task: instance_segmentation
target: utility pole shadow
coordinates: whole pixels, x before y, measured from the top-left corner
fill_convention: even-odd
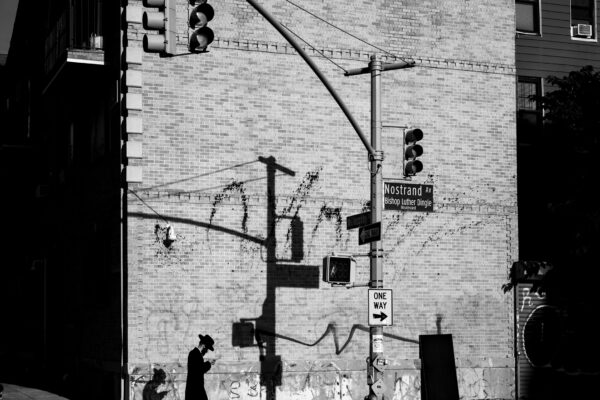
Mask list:
[[[304,227],[300,217],[277,216],[276,174],[282,175],[295,176],[295,172],[277,163],[275,157],[259,157],[259,161],[265,164],[267,171],[267,193],[266,238],[264,242],[266,249],[266,296],[263,303],[261,316],[254,318],[244,318],[238,323],[234,323],[232,329],[233,345],[244,347],[253,346],[255,340],[259,350],[260,372],[260,384],[265,387],[268,400],[276,400],[276,387],[282,384],[282,369],[281,356],[277,354],[276,344],[277,334],[277,306],[276,291],[277,287],[296,287],[319,288],[319,266],[310,266],[295,264],[283,264],[281,261],[295,263],[302,261],[304,257],[303,246]],[[277,222],[283,219],[290,219],[291,259],[277,259]]]

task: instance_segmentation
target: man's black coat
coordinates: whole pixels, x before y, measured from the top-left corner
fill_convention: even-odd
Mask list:
[[[208,400],[204,385],[204,375],[211,367],[211,363],[208,361],[204,361],[202,354],[198,348],[194,348],[188,355],[188,372],[185,393],[185,400]]]

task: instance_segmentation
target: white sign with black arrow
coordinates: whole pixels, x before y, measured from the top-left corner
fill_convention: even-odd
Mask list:
[[[393,295],[391,289],[368,289],[368,295],[369,299],[368,306],[368,326],[389,326],[393,325]]]

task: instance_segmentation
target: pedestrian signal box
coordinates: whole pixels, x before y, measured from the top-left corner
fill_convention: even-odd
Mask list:
[[[334,255],[324,257],[323,262],[323,281],[335,285],[346,285],[354,283],[355,277],[356,262],[354,258],[350,256],[332,256]]]

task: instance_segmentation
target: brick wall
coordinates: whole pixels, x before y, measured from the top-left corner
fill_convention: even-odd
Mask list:
[[[127,160],[142,173],[141,182],[129,184],[128,207],[128,346],[132,397],[136,397],[152,366],[163,365],[182,398],[188,352],[197,342],[198,332],[215,337],[217,363],[206,381],[210,398],[248,398],[274,391],[281,398],[361,398],[367,393],[365,360],[369,352],[366,288],[333,288],[320,281],[322,257],[334,251],[365,253],[369,246],[358,246],[357,232],[345,230],[345,217],[364,211],[370,194],[367,152],[338,106],[312,71],[268,23],[243,0],[211,2],[217,14],[210,24],[217,37],[206,54],[164,58],[139,52],[143,30],[139,21],[141,2],[128,1],[126,38],[127,72],[137,82],[126,85],[125,99],[142,100],[129,108],[125,120],[136,126],[126,139],[143,145],[143,157]],[[419,398],[418,341],[419,334],[452,333],[462,398],[511,398],[514,385],[512,298],[500,289],[517,254],[516,164],[513,1],[351,1],[340,4],[313,0],[302,2],[303,7],[379,47],[416,62],[416,68],[384,72],[382,80],[383,125],[418,126],[424,131],[424,171],[412,181],[434,186],[434,213],[383,212],[384,286],[394,292],[394,326],[385,328],[384,353],[392,362],[386,374],[388,398]],[[276,18],[348,69],[366,66],[373,48],[306,16],[285,1],[262,1]],[[340,69],[307,48],[368,136],[370,121],[370,84],[368,75],[345,77]],[[402,128],[384,127],[382,133],[385,156],[383,177],[401,178]],[[252,385],[261,369],[260,354],[274,358],[282,370],[282,384]],[[178,1],[179,52],[187,52],[186,2]],[[369,274],[368,258],[358,259],[357,282],[367,282]],[[254,337],[242,334],[250,326],[260,331],[268,349],[259,350]],[[168,220],[179,237],[169,248],[162,241]]]

